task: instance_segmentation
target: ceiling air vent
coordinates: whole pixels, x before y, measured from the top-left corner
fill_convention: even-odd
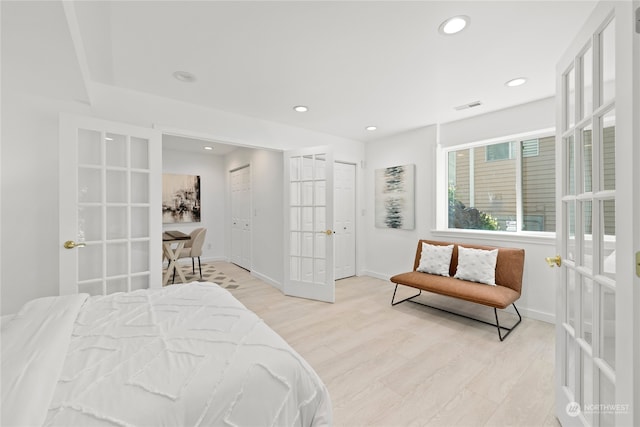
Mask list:
[[[479,106],[482,104],[480,101],[474,101],[467,104],[455,107],[454,109],[458,111]]]

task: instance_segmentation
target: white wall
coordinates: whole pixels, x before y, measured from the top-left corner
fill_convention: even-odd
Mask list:
[[[366,273],[386,280],[392,275],[412,269],[418,239],[422,238],[497,246],[525,248],[525,264],[522,295],[517,305],[524,316],[552,322],[555,316],[555,272],[544,263],[544,257],[556,254],[555,239],[549,238],[515,236],[504,233],[487,233],[468,231],[436,231],[436,181],[438,168],[445,165],[438,165],[437,152],[438,143],[445,147],[555,127],[555,113],[553,97],[516,107],[441,125],[437,137],[435,126],[427,127],[367,144],[367,206]],[[404,164],[416,164],[416,229],[410,231],[374,228],[374,169]]]
[[[326,145],[345,147],[354,146],[346,150],[363,151],[362,143],[316,132],[241,116],[236,116],[214,110],[135,92],[100,85],[92,90],[96,95],[91,106],[82,102],[29,96],[12,92],[10,83],[3,79],[2,84],[2,193],[2,227],[1,315],[17,311],[26,301],[37,297],[57,295],[58,289],[60,238],[58,234],[58,173],[58,114],[62,112],[77,113],[147,127],[157,126],[194,132],[220,142],[235,142],[247,146],[258,146],[263,142],[265,146],[282,149],[298,146]],[[275,231],[256,229],[261,224],[272,227],[269,220],[255,222],[254,233],[263,233],[261,242],[271,242],[266,246],[254,246],[257,250],[266,251],[274,247],[272,238],[280,239]],[[282,203],[278,201],[265,207],[265,219],[275,215]],[[274,281],[281,282],[281,272],[272,271],[259,264]],[[268,178],[275,181],[281,178],[276,175]]]
[[[365,253],[366,265],[364,273],[372,276],[386,279],[395,274],[412,269],[417,241],[428,235],[433,225],[435,212],[433,204],[434,198],[436,139],[436,126],[429,126],[387,138],[367,143],[366,151],[366,163],[365,178],[366,182]],[[407,230],[376,228],[374,220],[374,194],[375,170],[388,167],[415,163],[415,230]]]
[[[251,258],[251,273],[281,290],[284,277],[283,272],[284,262],[282,249],[283,245],[283,157],[282,152],[271,150],[247,149],[237,149],[225,156],[225,163],[224,167],[226,191],[225,224],[231,224],[230,172],[243,166],[250,165],[251,187],[252,227]],[[231,253],[231,231],[230,226],[225,226],[225,252],[229,260]]]
[[[201,223],[193,223],[163,224],[163,230],[179,230],[188,234],[195,229],[202,227],[207,229],[201,261],[221,260],[226,259],[224,234],[225,224],[224,218],[225,198],[225,186],[224,157],[205,153],[200,154],[191,152],[163,149],[163,173],[193,175],[200,175],[201,184]]]

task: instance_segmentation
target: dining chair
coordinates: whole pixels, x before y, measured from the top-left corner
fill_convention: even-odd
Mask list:
[[[199,266],[200,278],[202,280],[202,273],[200,256],[202,255],[202,251],[207,229],[205,228],[197,228],[190,233],[190,239],[186,242],[184,247],[177,256],[178,259],[191,257],[192,261],[192,273],[195,274],[195,258],[197,257]],[[175,271],[174,269],[173,279],[175,279]]]

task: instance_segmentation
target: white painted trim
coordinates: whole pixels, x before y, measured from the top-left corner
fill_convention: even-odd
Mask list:
[[[253,270],[249,273],[258,279],[263,281],[281,291],[283,290],[283,288],[282,283],[268,276]]]

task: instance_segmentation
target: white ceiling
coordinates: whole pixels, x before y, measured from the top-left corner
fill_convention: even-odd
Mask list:
[[[159,95],[238,114],[264,119],[358,140],[367,141],[427,125],[447,122],[551,96],[555,93],[555,64],[595,5],[595,1],[348,1],[121,1],[117,2],[77,1],[75,10],[90,77],[93,81]],[[468,15],[471,20],[470,26],[457,36],[442,36],[437,30],[441,22],[454,15]],[[198,78],[195,83],[181,83],[171,76],[176,70],[190,71]],[[509,89],[503,83],[520,75],[529,78],[527,85]],[[481,107],[456,112],[454,107],[474,101],[482,101]],[[53,13],[38,15],[45,30],[53,18]],[[311,109],[305,114],[293,112],[293,105],[305,104]],[[18,23],[10,23],[7,31],[26,32]],[[378,126],[377,132],[365,131],[367,125]],[[7,36],[3,27],[3,50]],[[6,21],[3,4],[3,26]]]

